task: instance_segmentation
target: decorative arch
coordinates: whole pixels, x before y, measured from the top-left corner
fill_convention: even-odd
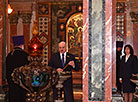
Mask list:
[[[76,13],[71,16],[68,20],[66,24],[66,44],[68,52],[69,52],[77,56],[78,57],[82,57],[82,40],[83,26],[83,15],[80,11],[79,13]]]

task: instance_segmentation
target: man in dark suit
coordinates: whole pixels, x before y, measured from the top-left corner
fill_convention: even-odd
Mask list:
[[[51,67],[56,69],[57,71],[61,72],[65,71],[69,71],[72,72],[72,68],[74,70],[78,70],[79,68],[76,62],[75,57],[75,56],[67,52],[66,51],[66,44],[63,40],[62,42],[60,42],[58,46],[59,48],[59,52],[56,53],[52,55],[52,56],[49,62],[49,66],[51,66]],[[72,75],[71,78],[67,79],[64,83],[63,85],[64,97],[64,102],[74,102],[73,93],[72,79]],[[53,97],[54,101],[57,96],[57,92],[56,88],[53,88]],[[64,65],[65,67],[68,63],[70,65],[65,69],[63,71]]]
[[[7,55],[6,60],[6,76],[8,83],[9,88],[8,95],[8,102],[26,102],[25,99],[26,99],[25,95],[26,97],[26,93],[25,89],[21,88],[19,85],[14,83],[11,76],[12,73],[15,68],[23,66],[26,64],[28,64],[28,56],[30,55],[23,50],[24,46],[24,36],[14,36],[13,39],[14,49]]]
[[[116,79],[117,93],[119,93],[120,94],[122,90],[121,89],[121,84],[119,80],[120,76],[120,65],[122,53],[123,41],[117,41],[116,44]]]

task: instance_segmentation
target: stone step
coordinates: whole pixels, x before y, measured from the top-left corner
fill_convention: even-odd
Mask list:
[[[74,96],[74,101],[77,102],[82,102],[82,90],[77,90],[79,91],[75,91],[73,92]]]
[[[80,71],[72,71],[73,84],[82,84],[82,70],[78,70]]]
[[[74,97],[74,102],[82,102],[82,70],[77,71],[73,71],[72,69],[72,75],[73,83],[73,87],[74,93],[73,91]]]
[[[73,79],[73,84],[82,84],[82,80],[78,79]]]

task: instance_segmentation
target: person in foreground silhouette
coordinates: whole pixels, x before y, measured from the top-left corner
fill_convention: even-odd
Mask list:
[[[8,95],[8,102],[26,102],[26,90],[22,88],[17,84],[14,83],[12,79],[11,75],[14,69],[18,67],[24,66],[24,65],[29,63],[28,60],[28,56],[30,55],[23,50],[24,48],[24,36],[14,36],[13,38],[13,42],[14,46],[13,50],[7,55],[6,60],[6,76],[9,88]]]

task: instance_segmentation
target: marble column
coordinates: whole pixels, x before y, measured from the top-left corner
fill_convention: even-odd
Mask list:
[[[136,23],[134,23],[133,26],[133,43],[134,53],[138,58],[138,22]]]
[[[7,34],[6,36],[7,32],[7,8],[6,10],[7,6],[7,0],[0,0],[0,101],[2,97],[3,96],[1,96],[3,92],[1,88],[3,87],[1,87],[3,84],[3,80],[5,80],[5,68],[6,70],[5,66],[6,52],[6,40]]]
[[[6,10],[7,6],[7,0],[0,0],[0,102],[3,102],[5,97],[5,93],[4,93],[3,89],[2,85],[3,87],[3,80],[5,80],[5,68],[6,70],[5,66],[6,52],[6,39],[7,35],[6,37],[7,31],[7,8]]]
[[[3,9],[4,4],[3,0],[0,0],[0,50],[1,48],[0,53],[0,87],[2,84],[2,66],[3,62],[2,64],[3,60],[3,55],[2,57],[3,53],[3,43],[4,29],[3,25],[4,23],[4,12],[3,14],[4,9],[4,7]]]
[[[128,6],[126,10],[126,39],[125,37],[124,42],[125,44],[129,44],[133,45],[133,22],[131,22],[131,18],[130,14],[131,10],[131,5],[129,4],[127,4]]]
[[[33,21],[36,20],[36,2],[33,2],[32,5],[32,14],[30,26],[30,41],[32,39],[33,35],[32,33]]]
[[[83,102],[88,102],[88,28],[89,24],[88,26],[89,22],[88,14],[89,12],[89,8],[88,10],[89,6],[88,7],[89,3],[89,0],[83,0],[83,77],[82,75],[83,83],[83,89],[82,87],[83,91]]]
[[[105,0],[105,102],[111,102],[112,92],[112,83],[111,85],[112,81],[112,49],[113,51],[112,46],[112,42],[113,38],[112,33],[112,0]]]
[[[24,39],[25,49],[27,52],[28,43],[30,39],[30,28],[31,18],[32,14],[30,13],[25,13],[21,15],[21,17],[23,21],[23,29]]]
[[[134,53],[138,58],[138,39],[137,41],[138,37],[138,33],[137,35],[138,31],[138,28],[137,30],[138,26],[138,12],[130,12],[131,20],[133,23],[133,43]]]
[[[112,90],[112,0],[83,0],[83,102],[111,102]]]
[[[17,35],[23,35],[23,23],[21,22],[23,22],[21,17],[20,19],[19,17],[17,27]]]
[[[116,89],[116,0],[112,0],[112,87]]]
[[[11,14],[13,15],[9,15],[10,27],[10,52],[13,48],[13,44],[12,37],[13,36],[17,35],[17,29],[18,19],[18,15],[16,14]]]

